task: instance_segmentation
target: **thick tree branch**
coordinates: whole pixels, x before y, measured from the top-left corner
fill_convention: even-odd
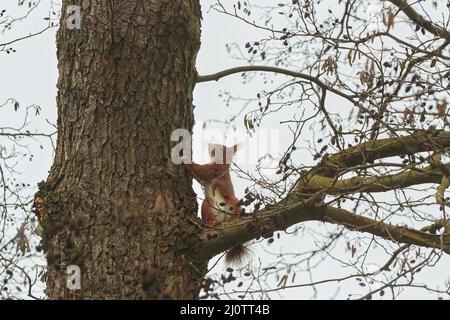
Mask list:
[[[422,27],[434,35],[441,38],[450,39],[450,31],[438,26],[432,22],[428,20],[426,20],[423,16],[418,13],[410,6],[406,0],[388,0],[404,12],[406,16],[410,19],[416,24]]]
[[[313,191],[315,192],[320,191],[326,194],[331,195],[339,195],[360,192],[383,192],[396,189],[409,187],[415,185],[431,183],[441,183],[443,172],[438,168],[429,166],[425,168],[408,170],[392,175],[386,175],[367,177],[356,176],[348,179],[336,180],[332,178],[317,175],[310,177],[312,178],[300,187],[304,190]],[[450,166],[443,167],[450,172]]]
[[[401,155],[414,154],[420,152],[436,150],[442,149],[450,146],[450,132],[440,132],[436,131],[431,133],[420,133],[407,136],[375,140],[369,141],[349,148],[339,153],[333,155],[329,157],[316,167],[314,173],[329,177],[333,177],[340,169],[363,164],[379,159]]]
[[[324,211],[324,221],[341,225],[346,227],[351,230],[363,232],[367,232],[391,241],[421,246],[440,249],[450,255],[450,234],[445,234],[441,235],[431,234],[421,231],[403,226],[392,225],[392,224],[374,220],[366,217],[354,214],[343,209],[328,207]]]
[[[5,47],[9,45],[11,45],[15,43],[23,40],[26,39],[37,36],[42,34],[48,30],[52,28],[59,26],[57,25],[52,25],[54,26],[49,26],[35,33],[24,36],[21,37],[8,42],[2,43],[0,43],[0,47],[4,48]]]
[[[244,218],[228,224],[224,224],[218,229],[207,230],[201,235],[202,241],[199,252],[204,255],[212,257],[232,247],[237,244],[241,244],[264,235],[270,235],[273,231],[286,230],[288,227],[301,222],[314,220],[320,217],[321,208],[313,206],[306,206],[302,203],[292,204],[287,204],[286,201],[281,201],[276,207],[263,209],[257,214],[256,218]]]
[[[250,218],[244,219],[223,225],[221,229],[217,229],[205,232],[202,236],[202,244],[200,248],[200,253],[211,257],[224,251],[237,244],[243,243],[259,237],[271,237],[273,232],[286,230],[290,226],[307,221],[319,221],[336,224],[344,226],[350,230],[369,233],[391,241],[432,248],[442,249],[446,253],[450,254],[450,234],[438,235],[432,234],[402,226],[398,226],[378,221],[362,216],[354,214],[346,210],[329,206],[309,206],[299,202],[292,204],[284,205],[281,203],[276,207],[262,210],[255,218]]]

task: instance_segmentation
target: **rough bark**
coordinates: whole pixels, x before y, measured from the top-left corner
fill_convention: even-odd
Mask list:
[[[69,4],[81,5],[83,18],[80,30],[68,30],[63,19],[57,35],[59,77],[58,86],[58,141],[55,159],[48,180],[39,186],[45,203],[46,218],[43,224],[43,245],[48,261],[47,284],[46,293],[50,299],[79,298],[90,299],[197,298],[208,260],[195,256],[197,226],[189,221],[196,215],[196,203],[190,179],[182,168],[173,164],[169,156],[173,145],[170,141],[171,132],[177,128],[193,129],[192,94],[196,76],[195,62],[200,43],[200,9],[198,0],[98,1],[79,1],[64,1],[63,14]],[[66,268],[69,264],[81,267],[81,290],[71,291],[66,288]],[[175,208],[157,217],[151,209],[158,192],[171,198]]]
[[[358,178],[338,180],[344,169],[357,165],[364,165],[383,158],[427,151],[438,151],[450,146],[450,132],[421,132],[409,136],[369,141],[331,156],[304,174],[288,197],[277,204],[254,213],[254,217],[236,220],[212,230],[205,230],[195,221],[196,203],[188,173],[171,162],[171,132],[178,128],[193,129],[192,91],[196,80],[195,59],[199,48],[200,12],[198,0],[97,1],[79,0],[69,3],[82,5],[83,19],[81,30],[67,30],[63,20],[57,36],[60,79],[58,83],[58,143],[55,160],[47,181],[41,184],[39,195],[43,201],[45,214],[40,214],[43,231],[43,244],[48,260],[47,295],[51,299],[66,298],[106,299],[169,298],[185,299],[198,297],[209,258],[234,245],[260,237],[270,237],[273,232],[306,221],[320,221],[342,225],[351,230],[366,232],[392,241],[439,249],[450,254],[450,234],[435,235],[435,228],[448,226],[447,220],[419,230],[375,220],[319,203],[325,194],[343,194],[359,192],[380,192],[426,182],[442,184],[436,199],[442,199],[443,190],[449,186],[442,178],[449,175],[447,167],[431,163],[429,168],[370,179]],[[317,84],[324,90],[340,93],[315,78],[277,68],[252,66],[232,69],[209,76],[197,77],[198,82],[214,80],[233,73],[252,70],[278,72],[305,79]],[[66,268],[70,265],[80,266],[82,274],[81,290],[71,291],[66,287]],[[174,206],[167,204],[158,210],[151,209],[157,195],[164,195]],[[442,35],[441,31],[426,23],[422,23],[427,30]],[[410,8],[402,7],[407,16],[415,15]],[[341,94],[351,102],[353,97]],[[64,1],[63,13],[69,4]],[[396,5],[402,1],[390,1]]]

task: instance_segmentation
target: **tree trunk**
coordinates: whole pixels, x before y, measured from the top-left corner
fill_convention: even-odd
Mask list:
[[[206,272],[208,258],[195,256],[197,225],[189,222],[196,216],[196,202],[189,177],[181,167],[173,164],[170,157],[173,144],[170,139],[173,130],[179,128],[192,129],[193,123],[192,94],[196,76],[195,62],[200,43],[200,6],[198,0],[175,0],[83,1],[70,1],[81,6],[82,17],[81,30],[69,30],[63,18],[69,2],[64,0],[63,15],[57,37],[59,70],[58,93],[58,141],[55,159],[47,181],[39,186],[45,205],[46,218],[43,224],[43,247],[46,253],[48,265],[46,293],[50,299],[82,298],[87,299],[190,299],[198,297],[202,280]],[[81,268],[81,290],[69,290],[66,285],[66,269],[70,264]],[[151,208],[158,193],[171,198],[175,209],[165,212],[163,216],[156,216]]]

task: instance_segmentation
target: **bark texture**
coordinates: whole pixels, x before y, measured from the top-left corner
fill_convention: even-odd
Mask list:
[[[89,299],[158,299],[165,298],[188,299],[197,298],[208,261],[195,255],[198,227],[189,221],[196,216],[196,203],[190,180],[181,167],[173,164],[169,156],[174,143],[170,141],[171,132],[177,128],[193,129],[192,94],[196,76],[195,62],[200,43],[200,8],[198,0],[109,0],[64,1],[62,22],[57,37],[59,77],[58,86],[58,141],[56,155],[48,180],[39,186],[45,203],[46,218],[43,224],[43,245],[48,261],[47,284],[46,293],[50,299],[80,298]],[[64,14],[69,4],[81,5],[82,21],[80,30],[71,30],[65,27]],[[66,268],[69,264],[81,267],[81,290],[69,291],[66,286]],[[166,205],[164,212],[157,217],[151,208],[158,193],[169,197],[174,206]]]

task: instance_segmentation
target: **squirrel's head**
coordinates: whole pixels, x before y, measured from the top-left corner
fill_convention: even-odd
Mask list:
[[[210,157],[212,163],[223,164],[229,164],[231,165],[233,158],[234,154],[238,151],[238,146],[237,144],[230,147],[227,147],[223,145],[219,144],[209,144],[208,148]]]

